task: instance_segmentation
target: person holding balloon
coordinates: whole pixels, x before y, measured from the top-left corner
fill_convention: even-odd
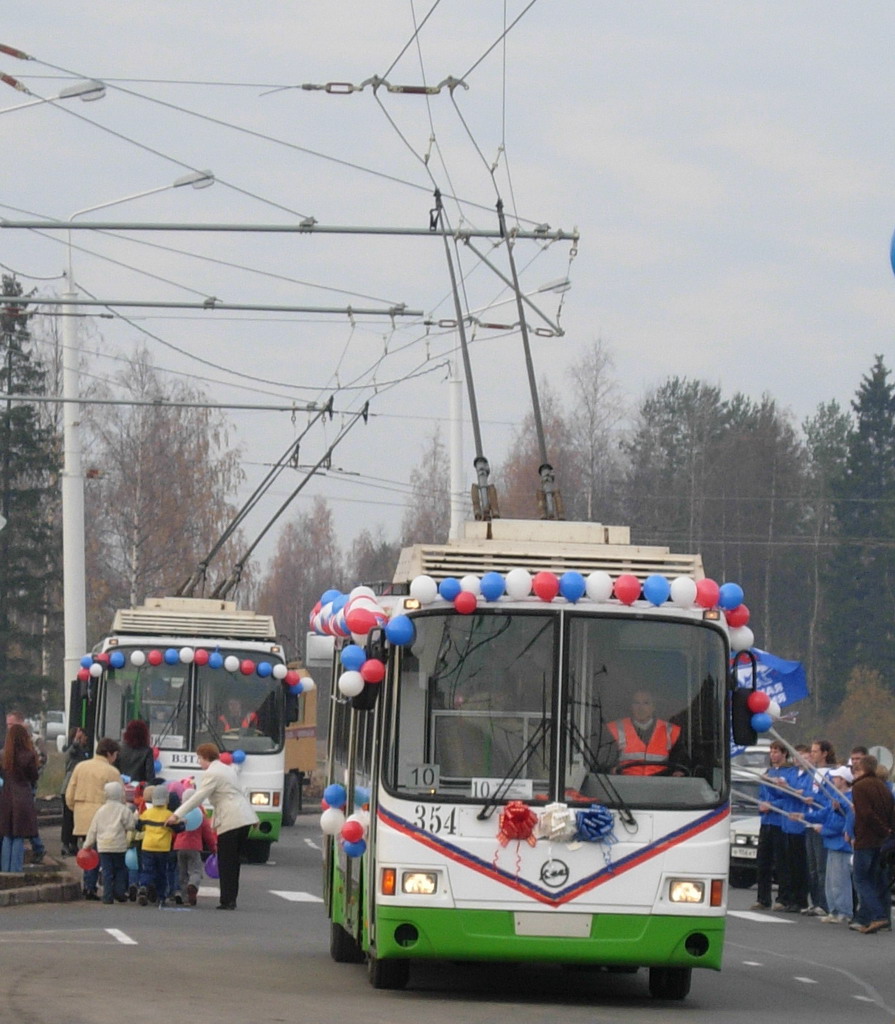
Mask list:
[[[75,767],[65,793],[65,803],[73,811],[74,825],[74,839],[84,840],[94,816],[105,801],[105,784],[109,782],[121,782],[121,774],[115,766],[119,753],[119,742],[109,737],[103,737],[97,744],[95,755]],[[98,900],[97,889],[99,868],[98,864],[84,870],[83,893],[85,899]]]
[[[220,901],[216,909],[235,911],[237,904],[241,858],[245,851],[249,830],[260,821],[240,787],[236,769],[220,760],[220,750],[214,743],[202,743],[196,749],[196,757],[203,775],[195,792],[181,803],[179,807],[168,819],[168,824],[175,825],[183,822],[189,812],[206,802],[210,803],[214,811],[213,823],[217,834],[217,861],[220,889]]]
[[[136,828],[137,819],[134,811],[126,804],[124,787],[121,782],[113,781],[104,785],[105,802],[95,813],[78,856],[79,862],[87,863],[86,854],[97,852],[103,879],[103,904],[110,905],[115,901],[120,903],[127,902],[127,891],[128,871],[125,858]]]
[[[201,855],[204,850],[217,854],[217,837],[210,821],[201,808],[195,807],[186,814],[184,821],[185,830],[175,835],[173,846],[176,854],[179,886],[179,891],[186,896],[189,906],[196,906],[199,886],[201,882],[203,865]],[[182,801],[194,795],[195,789],[184,789],[182,793]]]

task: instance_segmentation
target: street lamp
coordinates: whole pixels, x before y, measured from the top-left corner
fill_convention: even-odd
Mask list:
[[[86,103],[101,99],[105,95],[106,87],[102,82],[95,80],[84,80],[73,84],[61,90],[57,95],[49,97],[38,97],[23,103],[6,108],[0,109],[0,114],[6,113],[46,103],[50,103],[71,98],[79,98]]]
[[[62,383],[64,456],[62,479],[64,660],[65,713],[68,717],[71,700],[71,687],[78,671],[80,659],[86,652],[86,596],[84,502],[79,395],[79,350],[76,318],[78,298],[72,270],[71,231],[68,233],[67,290],[62,296],[63,379]],[[68,218],[69,222],[84,214],[127,202],[171,189],[184,187],[203,188],[213,185],[215,178],[210,170],[192,172],[177,179],[171,184],[132,194],[76,211]]]

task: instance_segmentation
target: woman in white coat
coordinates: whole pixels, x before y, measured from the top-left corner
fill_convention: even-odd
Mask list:
[[[197,746],[196,756],[203,774],[194,794],[183,801],[166,823],[173,824],[183,820],[187,813],[207,801],[214,809],[213,823],[218,837],[217,857],[219,870],[220,902],[216,909],[235,910],[238,895],[241,858],[251,826],[258,823],[258,818],[239,786],[237,773],[233,767],[222,763],[218,747],[210,742]]]

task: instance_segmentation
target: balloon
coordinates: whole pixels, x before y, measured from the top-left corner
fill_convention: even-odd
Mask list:
[[[217,650],[209,653],[208,666],[213,669],[221,669],[224,665],[224,656]]]
[[[595,571],[590,573],[586,580],[586,590],[588,597],[596,602],[601,603],[608,601],[612,594],[613,584],[611,576],[604,571]]]
[[[745,604],[741,604],[733,609],[725,612],[725,617],[729,627],[733,629],[747,625],[750,618],[750,610]]]
[[[179,654],[179,661],[184,664],[191,664],[195,658],[195,650],[191,647],[185,646],[180,649]]]
[[[639,598],[641,591],[641,585],[639,579],[635,576],[631,574],[622,574],[615,581],[613,588],[614,593],[617,599],[623,604],[630,605]]]
[[[692,578],[684,576],[680,576],[672,580],[670,587],[670,597],[672,602],[676,607],[685,608],[692,607],[696,600],[697,590],[697,584]]]
[[[471,592],[477,596],[481,596],[481,583],[479,577],[473,574],[469,574],[462,577],[460,581],[461,590]]]
[[[225,671],[230,673],[234,673],[239,670],[240,663],[239,659],[234,655],[230,655],[225,658],[223,663]]]
[[[731,649],[735,652],[751,649],[754,644],[754,635],[751,629],[747,625],[730,631],[730,639]]]
[[[354,803],[356,807],[362,807],[370,802],[370,792],[366,787],[356,786],[354,792]]]
[[[85,683],[91,678],[89,670],[82,668],[78,670],[77,677],[78,681]]]
[[[357,696],[364,690],[364,681],[359,671],[345,671],[340,676],[338,682],[338,687],[339,691],[343,696],[348,698]]]
[[[124,653],[118,650],[111,653],[110,658],[110,666],[115,669],[120,669],[124,667],[126,663],[126,659]]]
[[[194,662],[196,665],[203,666],[207,665],[209,661],[209,652],[204,649],[197,649],[194,653]]]
[[[385,631],[386,636],[389,642],[395,646],[406,646],[414,641],[416,634],[416,630],[412,619],[405,615],[397,615],[386,624]]]
[[[506,592],[509,597],[514,600],[520,600],[526,597],[531,593],[532,583],[531,577],[527,570],[520,568],[516,568],[507,573],[506,578]]]
[[[203,812],[198,808],[193,808],[184,816],[183,821],[186,831],[194,831],[200,828],[203,816]]]
[[[97,661],[92,664],[89,670],[89,675],[95,678],[99,678],[103,672],[103,664]]]
[[[462,589],[459,581],[455,578],[451,577],[447,577],[441,581],[438,587],[439,594],[445,601],[453,601]]]
[[[671,586],[668,580],[663,576],[659,574],[652,574],[644,581],[643,588],[643,596],[652,604],[657,607],[665,603],[670,596]]]
[[[696,603],[701,607],[707,609],[715,607],[718,601],[720,589],[718,585],[714,580],[708,578],[704,578],[697,581],[696,586]]]
[[[366,655],[363,649],[359,645],[349,644],[342,648],[340,655],[340,661],[345,670],[358,671],[366,659]]]
[[[571,603],[575,603],[583,597],[586,591],[586,582],[582,574],[576,571],[567,571],[559,578],[559,591],[563,598]]]
[[[205,861],[204,869],[206,874],[209,878],[215,879],[219,878],[219,869],[218,858],[216,854],[211,854]]]
[[[325,788],[323,794],[323,798],[330,807],[338,809],[343,807],[347,800],[347,791],[343,785],[336,783],[332,783]]]
[[[167,648],[164,653],[164,662],[169,665],[174,665],[180,662],[179,650],[172,648]]]
[[[97,868],[100,862],[100,858],[98,852],[92,848],[83,848],[78,851],[75,858],[77,864],[82,870],[87,871]]]
[[[152,747],[152,751],[153,757],[157,759],[159,757],[160,753],[160,749],[157,745]]]
[[[765,712],[761,712],[752,715],[751,722],[752,727],[756,732],[761,733],[767,732],[773,725],[773,720],[769,714]]]
[[[332,588],[325,591],[321,597],[319,603],[321,606],[334,601],[337,597],[341,596],[341,592],[337,588]]]
[[[135,650],[131,652],[130,659],[132,665],[138,668],[143,666],[146,661],[146,656],[142,650]]]
[[[233,764],[241,764],[245,762],[246,758],[246,752],[241,749],[237,749],[232,752]]]
[[[759,713],[767,710],[771,702],[768,694],[760,690],[754,690],[749,695],[746,702],[749,710],[754,713]]]
[[[223,751],[219,756],[219,760],[223,763],[229,765],[233,764],[233,754],[229,751]]]
[[[163,660],[163,655],[161,651],[156,649],[148,651],[147,660],[151,666],[157,666],[161,664]]]
[[[125,865],[129,871],[137,871],[139,868],[139,861],[138,852],[135,847],[131,847],[126,851],[125,858]]]
[[[718,603],[721,608],[725,610],[732,610],[741,604],[744,597],[744,593],[742,588],[739,584],[731,582],[726,582],[719,587],[719,594]]]
[[[295,683],[288,686],[288,692],[292,695],[297,696],[304,692],[304,687],[302,681],[300,681]]]
[[[376,602],[376,595],[374,591],[371,587],[364,585],[360,585],[353,588],[348,595],[349,601],[362,597],[369,598]]]
[[[80,660],[80,665],[84,668],[89,670],[93,663],[93,659],[92,655],[84,655]]]
[[[109,664],[109,654],[106,652],[103,652],[96,654],[95,659],[105,666]]]
[[[410,596],[419,601],[421,605],[426,605],[434,601],[438,593],[438,587],[434,579],[427,575],[419,575],[411,582],[410,589]]]
[[[360,674],[365,683],[381,683],[385,674],[385,665],[378,659],[373,658],[365,661],[360,670]]]
[[[288,669],[283,681],[286,685],[291,686],[297,684],[301,678],[297,670],[293,669]]]
[[[347,606],[345,616],[346,622],[352,634],[357,634],[364,636],[378,624],[376,612],[369,606],[361,604],[351,604]]]
[[[779,718],[782,712],[780,705],[775,699],[771,699],[767,711],[771,718],[775,720]]]
[[[546,602],[550,603],[559,592],[559,581],[554,573],[546,571],[541,571],[536,574],[532,581],[532,588],[537,597]]]
[[[313,692],[316,688],[316,684],[311,677],[304,677],[301,683],[303,691],[307,693]]]
[[[505,582],[503,577],[499,572],[492,571],[483,575],[480,585],[480,590],[483,597],[488,601],[496,601],[505,593]]]
[[[282,681],[287,674],[288,670],[286,665],[282,663],[278,663],[274,665],[273,664],[272,673],[273,678]]]
[[[348,818],[345,822],[340,831],[342,839],[350,843],[354,843],[364,838],[364,829],[362,823],[356,819]]]
[[[455,610],[461,614],[471,614],[476,610],[477,604],[477,600],[476,595],[468,591],[459,591],[453,599]]]
[[[156,758],[153,765],[156,776],[160,775],[163,769],[163,764],[160,759]]]
[[[364,854],[366,850],[366,841],[362,839],[353,843],[343,841],[342,847],[347,856],[354,857],[358,857]]]
[[[257,675],[261,678],[267,678],[271,675],[272,669],[272,665],[268,662],[262,661],[257,664],[256,669]]]
[[[345,822],[345,816],[342,810],[332,807],[328,807],[322,814],[320,820],[320,826],[323,833],[327,835],[338,835]]]
[[[255,672],[256,667],[255,662],[249,659],[243,659],[239,665],[239,669],[242,675],[246,676],[253,675]]]

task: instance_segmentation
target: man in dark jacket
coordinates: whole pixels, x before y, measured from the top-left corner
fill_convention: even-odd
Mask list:
[[[876,758],[868,754],[861,761],[852,791],[854,811],[854,851],[853,864],[854,882],[859,898],[859,909],[851,928],[865,934],[891,929],[891,911],[888,888],[888,874],[880,848],[895,827],[895,802],[889,789],[876,773],[878,763]]]

